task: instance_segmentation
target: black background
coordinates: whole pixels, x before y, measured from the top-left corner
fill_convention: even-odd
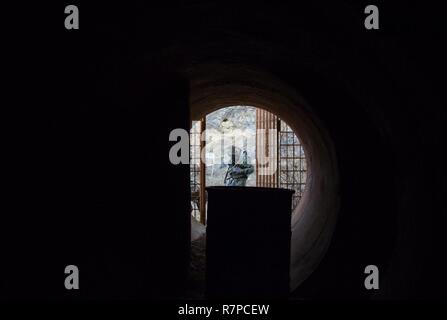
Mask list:
[[[116,187],[125,179],[128,168],[138,173],[146,164],[133,162],[128,153],[138,156],[138,147],[146,142],[143,138],[128,144],[132,137],[158,131],[159,157],[153,159],[155,165],[167,157],[167,127],[156,118],[170,115],[174,122],[182,113],[142,111],[139,107],[147,101],[177,103],[175,97],[165,100],[168,85],[176,85],[183,92],[181,80],[174,84],[155,80],[185,64],[210,61],[248,63],[269,71],[297,88],[317,111],[335,141],[342,180],[340,217],[331,247],[318,269],[292,296],[306,300],[361,299],[446,299],[445,229],[446,224],[445,195],[445,18],[440,5],[377,1],[380,12],[380,31],[369,31],[364,28],[364,9],[367,3],[360,1],[321,2],[199,1],[183,2],[93,3],[80,1],[71,3],[21,5],[17,8],[5,10],[7,24],[4,42],[6,81],[3,107],[5,172],[1,231],[2,261],[2,299],[83,298],[88,292],[67,292],[63,287],[63,268],[72,257],[95,257],[111,243],[102,244],[105,217],[92,219],[90,213],[102,208],[126,207],[132,197],[135,211],[149,208],[136,195],[145,181],[133,181],[134,189]],[[372,294],[363,289],[362,266],[375,263],[386,271],[380,292]],[[65,30],[63,9],[69,4],[79,5],[81,30]],[[153,92],[146,97],[141,88],[133,88],[129,78],[146,79],[145,72],[152,74],[147,79]],[[102,276],[103,267],[95,262],[97,269],[87,277],[93,279]],[[178,46],[175,57],[164,55],[164,47]],[[143,177],[159,180],[161,171],[143,173]],[[128,139],[115,144],[124,131]],[[185,204],[186,196],[173,201]],[[180,185],[173,193],[182,195]],[[333,101],[345,101],[335,107]]]

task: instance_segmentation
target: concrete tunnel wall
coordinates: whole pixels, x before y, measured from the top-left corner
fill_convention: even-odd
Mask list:
[[[327,159],[338,168],[338,181],[339,210],[336,227],[326,253],[307,256],[324,256],[316,268],[312,259],[302,259],[303,270],[314,270],[309,276],[293,277],[292,288],[306,278],[292,293],[293,297],[314,298],[370,298],[372,294],[362,286],[365,265],[377,264],[381,271],[382,290],[374,295],[380,298],[434,296],[443,294],[442,284],[434,284],[437,280],[430,261],[436,261],[436,271],[443,268],[437,252],[442,251],[444,218],[438,212],[445,207],[442,201],[442,152],[439,138],[443,135],[442,123],[445,116],[439,94],[444,91],[441,83],[427,79],[425,70],[429,69],[442,75],[436,63],[443,56],[440,50],[426,51],[433,47],[430,39],[444,39],[437,34],[405,33],[400,30],[411,27],[411,21],[402,17],[398,26],[389,25],[385,34],[366,33],[363,27],[363,8],[346,3],[322,3],[300,2],[291,10],[288,5],[280,6],[255,2],[238,3],[237,8],[208,1],[174,7],[159,7],[137,22],[141,53],[146,72],[150,74],[154,67],[179,70],[191,80],[192,112],[195,104],[203,103],[216,108],[243,102],[258,105],[283,116],[304,141],[314,176],[317,169],[337,171],[317,162],[312,153],[327,153],[320,159]],[[296,111],[296,118],[315,121],[313,130],[301,130],[292,118]],[[164,24],[167,16],[183,28],[168,28],[160,32],[159,26]],[[321,204],[314,203],[322,210],[336,201],[330,197]],[[312,185],[313,192],[319,192],[317,186],[326,188],[323,179]],[[309,133],[322,141],[311,146]],[[325,244],[314,242],[315,247],[324,251]],[[414,156],[415,143],[422,156]],[[423,59],[426,52],[432,52],[431,59]],[[289,99],[296,102],[285,102],[281,99]],[[305,219],[297,224],[304,226]],[[234,79],[235,87],[230,89]]]
[[[422,25],[417,32],[412,29],[411,15],[401,16],[395,25],[389,21],[383,33],[367,33],[363,27],[363,7],[346,3],[322,3],[300,2],[293,7],[256,3],[238,4],[236,9],[213,2],[182,6],[177,10],[162,8],[158,13],[174,14],[182,29],[169,30],[170,41],[154,54],[147,54],[147,63],[159,63],[182,70],[192,77],[192,103],[213,105],[217,108],[238,103],[254,104],[273,111],[290,123],[304,142],[314,176],[317,169],[337,171],[318,161],[312,153],[321,154],[338,168],[339,194],[339,210],[336,227],[329,248],[315,269],[312,253],[302,260],[303,272],[314,270],[309,276],[292,277],[292,289],[306,278],[293,292],[291,296],[306,298],[354,298],[359,299],[446,296],[437,276],[445,265],[438,253],[443,251],[445,218],[440,213],[445,206],[442,200],[443,176],[441,144],[439,139],[445,132],[442,124],[445,118],[441,100],[442,84],[426,77],[426,69],[444,78],[438,63],[443,56],[440,50],[430,50],[443,36],[429,32]],[[381,290],[373,295],[363,287],[364,267],[370,264],[376,264],[381,270]],[[292,118],[295,113],[303,119],[315,119],[315,130],[301,130]],[[308,187],[319,193],[318,186],[330,191],[324,178]],[[306,103],[272,103],[285,99],[295,99],[297,93]],[[324,205],[333,206],[335,201],[330,197],[314,207],[324,211]],[[244,69],[257,70],[274,77],[251,76]],[[239,68],[238,76],[247,75],[248,80],[229,75],[233,67]],[[322,141],[311,146],[310,137],[305,137],[312,132]],[[305,210],[311,210],[312,199],[304,199]],[[314,242],[314,247],[324,251],[325,244]],[[303,110],[290,112],[292,104]],[[421,8],[409,8],[415,12],[421,15]],[[305,225],[305,219],[294,226]],[[397,9],[390,5],[390,13]],[[234,79],[237,85],[230,89]],[[291,269],[300,270],[296,264]],[[284,88],[292,88],[292,94]],[[420,152],[416,156],[415,145]]]
[[[160,111],[165,99],[160,96],[157,103],[145,98],[145,90],[154,90],[160,70],[181,70],[191,81],[191,111],[237,103],[253,104],[275,112],[291,124],[305,144],[312,175],[302,206],[302,217],[296,216],[294,242],[301,242],[300,236],[313,240],[303,246],[292,269],[304,273],[293,278],[293,298],[419,298],[446,297],[445,258],[446,228],[445,87],[445,49],[438,45],[445,43],[445,34],[438,33],[444,20],[425,6],[416,7],[381,4],[385,14],[379,33],[364,30],[364,5],[342,0],[338,2],[296,2],[292,5],[254,1],[221,4],[216,1],[195,1],[178,5],[164,4],[142,6],[141,10],[116,4],[95,8],[94,4],[83,4],[85,32],[62,34],[55,51],[24,50],[24,61],[35,63],[36,75],[50,75],[33,82],[34,90],[45,97],[40,104],[35,103],[37,95],[27,94],[36,111],[29,119],[21,115],[19,128],[28,133],[11,153],[15,164],[10,186],[20,191],[13,199],[15,210],[5,213],[8,230],[1,234],[5,258],[1,269],[8,290],[22,297],[26,291],[43,297],[43,287],[54,297],[47,279],[66,294],[58,278],[65,263],[58,259],[66,244],[53,239],[63,239],[68,225],[73,228],[69,244],[88,265],[93,265],[90,278],[97,283],[98,293],[84,292],[87,296],[105,297],[110,293],[100,282],[108,283],[104,266],[111,265],[102,242],[93,247],[85,236],[85,227],[92,241],[103,239],[96,234],[103,231],[99,209],[106,217],[118,199],[127,210],[135,198],[121,183],[111,194],[97,195],[90,179],[97,173],[94,167],[84,172],[84,180],[68,169],[79,167],[65,138],[70,137],[87,165],[90,155],[79,142],[78,132],[96,156],[95,161],[112,159],[117,164],[120,160],[97,150],[84,125],[109,146],[108,154],[118,154],[135,171],[134,158],[124,157],[129,145],[122,141],[119,153],[109,132],[117,134],[117,127],[150,134],[155,110],[168,117],[182,112],[173,108]],[[127,233],[140,238],[138,252],[161,249],[143,239],[166,236],[159,224],[149,218],[135,227],[142,232],[136,235],[130,223]],[[330,241],[311,232],[328,217],[317,213],[333,211],[338,203],[337,224]],[[364,266],[376,264],[381,270],[380,290],[373,294],[363,288]],[[138,148],[146,142],[145,135],[125,133],[136,149],[131,150],[143,170],[148,164],[138,156]],[[29,289],[28,266],[36,261],[43,261],[35,272],[42,275]],[[186,169],[183,184],[175,186],[180,198],[189,193]],[[39,37],[39,48],[54,47],[54,38]],[[137,201],[150,212],[154,212],[137,187]],[[181,227],[186,242],[189,211]],[[93,190],[88,198],[75,196],[84,192],[83,185]],[[134,183],[123,168],[118,174]],[[171,216],[157,216],[169,226]],[[163,135],[159,145],[166,147],[167,135]],[[45,247],[49,262],[38,252]],[[116,230],[122,230],[122,223],[116,218]],[[47,215],[35,216],[36,207]],[[77,249],[79,232],[84,243]],[[167,153],[160,154],[160,161],[166,161]],[[430,19],[414,21],[425,14]],[[330,220],[324,233],[330,235]],[[319,196],[338,192],[327,199]],[[69,249],[64,258],[73,259]],[[117,295],[127,294],[115,287]],[[69,176],[80,181],[74,185]],[[129,195],[119,198],[121,190]],[[310,214],[314,209],[320,219]],[[67,154],[61,161],[61,150]],[[146,188],[145,179],[138,178]],[[139,268],[143,275],[148,269]],[[160,252],[161,257],[170,253]]]

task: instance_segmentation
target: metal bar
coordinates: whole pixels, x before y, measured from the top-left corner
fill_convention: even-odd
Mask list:
[[[204,152],[206,143],[205,141],[206,117],[203,117],[200,121],[200,136],[199,134],[200,142],[199,156],[200,170],[199,174],[200,178],[200,193],[199,197],[200,209],[200,222],[206,226],[206,196],[205,192],[206,176],[206,169],[204,161],[202,159],[202,152]],[[204,136],[202,138],[202,132]]]

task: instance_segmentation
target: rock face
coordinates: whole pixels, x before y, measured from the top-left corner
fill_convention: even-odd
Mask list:
[[[242,163],[244,158],[243,153],[245,150],[248,164],[255,164],[256,158],[256,108],[248,106],[231,106],[217,110],[206,115],[206,128],[208,131],[206,147],[213,150],[214,158],[206,164],[206,186],[222,186],[227,182],[225,179],[228,168],[232,163],[232,153],[234,152],[235,156],[234,158],[236,163]],[[256,175],[251,173],[254,172],[254,165],[252,170],[245,178],[245,184],[249,186],[256,186]],[[233,142],[230,137],[236,132],[240,132],[234,142],[236,145],[234,149],[231,146]],[[227,134],[228,139],[221,136],[211,137],[218,133],[222,135]],[[230,127],[225,127],[225,122],[231,123]],[[224,141],[224,146],[222,146],[222,138]]]

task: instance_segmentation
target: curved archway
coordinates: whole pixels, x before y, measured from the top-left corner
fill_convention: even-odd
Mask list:
[[[215,110],[231,105],[248,105],[267,110],[285,120],[299,137],[306,153],[309,170],[306,189],[301,200],[292,217],[290,290],[294,290],[314,271],[328,248],[335,225],[339,202],[338,191],[338,175],[336,155],[333,144],[323,125],[315,115],[312,109],[296,91],[272,75],[246,66],[238,65],[218,65],[209,64],[195,67],[187,72],[191,81],[191,119],[198,119]]]
[[[292,197],[292,214],[297,213],[297,206],[305,190],[307,174],[307,162],[305,152],[298,136],[285,121],[274,114],[263,109],[250,106],[228,106],[209,113],[197,121],[193,120],[190,135],[191,162],[190,166],[192,215],[196,220],[205,224],[206,218],[206,200],[204,187],[213,186],[249,186],[292,189],[295,191]],[[245,168],[233,177],[230,172],[234,164],[239,168]],[[192,237],[194,241],[201,234],[195,233]]]

